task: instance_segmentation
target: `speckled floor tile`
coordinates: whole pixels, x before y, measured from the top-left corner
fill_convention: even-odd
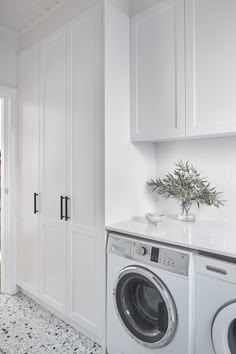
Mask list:
[[[11,296],[4,294],[0,294],[0,353],[5,354],[31,354],[35,353],[39,354],[54,353],[101,354],[102,350],[101,347],[66,323],[50,313],[32,300],[22,294]]]

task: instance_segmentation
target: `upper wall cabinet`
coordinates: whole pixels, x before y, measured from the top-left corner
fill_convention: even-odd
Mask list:
[[[186,0],[186,59],[186,92],[187,136],[195,136],[234,133],[236,130],[236,99],[235,99],[236,87],[236,0]]]
[[[184,49],[184,0],[164,0],[154,7],[135,17],[131,21],[131,141],[151,141],[182,137],[185,135],[185,67],[184,58],[185,54]]]
[[[236,101],[235,97],[236,87],[236,31],[236,0],[231,0],[163,0],[155,7],[134,18],[131,25],[131,79],[132,106],[131,115],[131,141],[151,141],[174,140],[181,138],[216,136],[236,133]]]

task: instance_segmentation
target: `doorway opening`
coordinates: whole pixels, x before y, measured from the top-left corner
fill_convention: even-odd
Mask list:
[[[5,170],[4,161],[4,127],[5,115],[6,107],[5,98],[0,96],[0,293],[2,290],[2,269],[4,269],[4,267],[2,267],[2,249],[4,242],[4,236],[3,238],[4,232],[4,174]]]
[[[6,87],[0,85],[0,222],[0,291],[10,294],[14,294],[18,291],[16,284],[16,273],[17,269],[16,254],[17,204],[17,129],[17,122],[16,118],[17,114],[17,90],[12,88]]]

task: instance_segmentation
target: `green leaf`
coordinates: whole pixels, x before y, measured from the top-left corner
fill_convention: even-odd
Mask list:
[[[217,192],[215,187],[211,187],[209,182],[205,176],[202,176],[202,171],[198,171],[189,161],[184,162],[180,160],[175,163],[175,169],[172,174],[170,172],[162,179],[158,178],[149,180],[147,184],[150,188],[152,192],[156,192],[162,195],[165,199],[172,198],[176,200],[181,204],[181,209],[184,211],[191,209],[192,204],[196,204],[198,208],[202,205],[212,205],[218,208],[225,205],[225,201],[220,199],[222,192]]]

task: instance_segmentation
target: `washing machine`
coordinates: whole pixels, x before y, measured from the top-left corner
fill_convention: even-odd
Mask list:
[[[112,354],[193,354],[193,334],[194,330],[193,321],[193,254],[185,249],[180,249],[155,242],[133,238],[129,236],[110,233],[108,238],[107,253],[107,353]]]
[[[196,327],[195,346],[195,354],[236,354],[236,268],[235,259],[205,255],[195,255],[195,261],[196,273],[195,282],[195,290]]]

